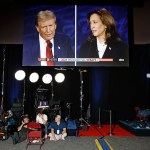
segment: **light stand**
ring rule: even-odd
[[[83,117],[83,96],[84,98],[83,89],[83,72],[86,72],[86,70],[83,70],[79,69],[80,75],[80,109],[81,107],[80,112],[81,112],[80,115],[80,120],[79,118],[80,122],[80,125],[81,127],[84,126],[83,122],[87,124],[89,126],[91,125],[86,121],[85,120]]]
[[[53,105],[54,95],[53,82],[52,80],[51,83],[51,98],[49,103],[51,106],[50,107]]]
[[[61,115],[61,108],[58,104],[57,106],[55,101],[54,103],[54,89],[53,84],[54,84],[52,80],[51,85],[51,98],[49,103],[50,107],[50,116],[51,116],[50,120],[53,120],[59,111],[59,115]],[[53,109],[53,105],[55,104],[55,106]]]
[[[23,105],[22,103],[23,110],[22,114],[24,115],[24,109],[25,111],[24,106],[26,100],[25,97],[25,80],[24,78],[24,83],[23,96]]]
[[[73,103],[66,103],[66,107],[68,108],[68,117],[67,115],[66,120],[72,119],[71,118],[71,104]]]
[[[0,117],[2,118],[0,118],[3,122],[4,120],[4,115],[3,117],[4,112],[3,108],[4,96],[4,82],[5,68],[5,54],[6,46],[4,46],[3,51],[3,67],[2,80],[2,84],[1,82],[2,86],[2,90],[1,94],[2,94],[1,104]]]
[[[25,95],[25,75],[26,77],[25,71],[21,70],[19,70],[15,73],[15,77],[18,81],[22,81],[22,79],[24,83],[23,84],[23,95],[22,106],[23,108],[22,115],[24,115],[24,109]]]

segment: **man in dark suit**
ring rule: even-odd
[[[52,66],[74,66],[74,63],[72,62],[61,62],[57,61],[57,58],[74,58],[74,54],[72,49],[71,46],[69,37],[65,35],[60,33],[56,33],[57,24],[56,23],[56,17],[54,13],[51,11],[47,10],[45,11],[41,11],[37,14],[35,22],[36,28],[38,32],[38,34],[32,35],[30,37],[26,37],[23,47],[23,66],[48,66],[48,65],[47,61],[39,61],[42,60],[38,58],[49,58],[51,57],[47,57],[47,47],[49,47],[50,48],[52,52],[52,56],[53,64],[49,65]]]

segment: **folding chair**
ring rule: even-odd
[[[28,125],[27,138],[26,145],[27,143],[26,148],[26,150],[28,146],[31,145],[40,145],[40,150],[41,148],[41,147],[44,143],[44,140],[42,136],[42,128],[40,124],[35,122],[30,122]]]

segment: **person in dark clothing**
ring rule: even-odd
[[[15,131],[14,134],[12,136],[13,144],[16,144],[21,142],[25,140],[26,140],[27,136],[28,125],[29,121],[29,116],[27,115],[26,114],[23,118],[22,123],[17,129],[16,133]]]
[[[35,19],[35,25],[37,32],[36,34],[32,34],[32,33],[28,36],[24,38],[23,51],[23,66],[49,66],[47,63],[47,61],[40,61],[39,62],[40,58],[45,58],[50,57],[46,55],[46,50],[47,44],[52,50],[52,55],[56,60],[53,65],[58,66],[73,66],[75,65],[74,62],[61,62],[56,59],[61,58],[74,58],[74,56],[75,52],[72,49],[70,37],[62,33],[56,32],[57,26],[56,16],[53,11],[47,10],[43,10],[45,11],[39,11],[36,16]]]

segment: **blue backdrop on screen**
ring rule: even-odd
[[[91,34],[91,33],[87,20],[87,16],[89,12],[103,8],[105,8],[111,13],[114,18],[116,22],[117,28],[119,35],[124,42],[128,45],[129,44],[128,37],[128,6],[124,5],[74,5],[37,5],[33,6],[30,6],[26,7],[24,15],[24,44],[27,42],[25,42],[31,34],[37,33],[37,31],[35,27],[35,17],[37,13],[41,10],[50,10],[54,12],[56,14],[57,26],[56,32],[64,33],[65,34],[69,36],[71,40],[71,46],[75,57],[77,53],[78,53],[81,46]]]

